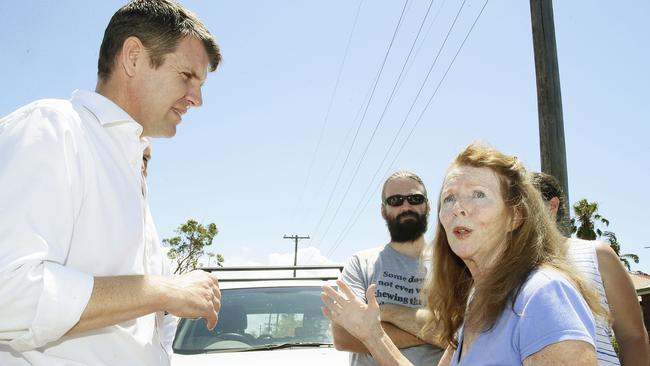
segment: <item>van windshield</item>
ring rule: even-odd
[[[320,299],[321,288],[317,286],[307,286],[303,287],[278,287],[231,289],[222,289],[222,300],[218,323],[214,330],[209,331],[203,319],[181,319],[173,345],[175,353],[186,354],[216,352],[249,351],[259,349],[271,349],[275,346],[283,347],[332,346],[332,337],[329,322],[321,313],[322,303]]]

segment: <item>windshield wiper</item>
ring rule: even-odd
[[[333,347],[333,343],[311,342],[286,342],[288,343],[274,344],[269,344],[257,346],[249,348],[235,350],[235,352],[244,352],[253,351],[270,350],[280,349],[295,348],[300,348],[323,347]]]
[[[175,353],[184,354],[221,353],[234,352],[241,352],[258,351],[293,348],[301,348],[324,347],[329,348],[333,347],[333,343],[311,342],[287,342],[289,343],[273,344],[268,344],[251,347],[239,348],[206,349],[189,350],[177,349],[174,350]]]

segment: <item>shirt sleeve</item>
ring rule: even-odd
[[[159,329],[161,336],[161,342],[164,348],[170,359],[173,354],[173,347],[172,349],[173,342],[177,328],[179,318],[171,314],[167,314],[163,312],[161,312],[156,315],[160,317],[160,324]],[[163,254],[162,263],[163,268],[162,273],[164,275],[170,275],[171,273],[169,263]],[[149,216],[151,216],[148,207],[147,212]],[[156,240],[157,245],[160,245],[159,241]]]
[[[553,280],[536,289],[526,301],[521,317],[518,337],[520,353],[522,362],[529,356],[539,351],[546,346],[564,341],[573,340],[583,341],[595,345],[595,321],[590,309],[578,291],[565,280]]]
[[[53,108],[36,107],[29,105],[0,120],[0,224],[0,318],[0,344],[6,344],[20,352],[36,348],[58,339],[77,323],[92,293],[93,277],[64,265],[73,235],[73,228],[83,197],[78,154],[72,133],[69,128],[70,116]]]
[[[345,266],[341,274],[340,279],[344,282],[350,287],[357,297],[367,302],[366,295],[366,290],[369,285],[363,275],[360,260],[358,255],[353,255]]]
[[[166,352],[171,359],[173,354],[173,350],[172,346],[176,331],[179,318],[173,315],[169,314],[162,315],[162,325],[161,327],[162,331],[161,342]]]

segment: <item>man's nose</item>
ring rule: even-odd
[[[414,211],[412,210],[418,206],[419,205],[414,205],[408,202],[409,201],[405,199],[402,205],[400,207],[402,212],[403,211]]]
[[[200,107],[202,104],[202,95],[201,86],[192,86],[188,92],[186,96],[186,98],[189,102],[192,107]]]

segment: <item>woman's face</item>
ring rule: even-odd
[[[495,172],[488,168],[479,168],[467,166],[456,166],[449,171],[444,181],[440,201],[439,218],[444,228],[451,250],[465,262],[474,276],[485,270],[489,270],[490,266],[501,254],[507,233],[511,230],[511,216],[502,196],[499,178]]]

